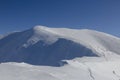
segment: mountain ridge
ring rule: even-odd
[[[120,50],[120,39],[105,33],[100,32],[92,30],[85,29],[79,30],[75,29],[59,28],[50,28],[42,26],[37,26],[30,29],[20,32],[16,32],[9,35],[1,39],[0,40],[0,62],[24,62],[35,65],[40,65],[55,66],[59,66],[62,60],[70,60],[78,57],[80,58],[85,56],[92,57],[105,57],[106,59],[111,55],[119,55],[120,53],[119,48]]]

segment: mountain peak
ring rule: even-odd
[[[2,60],[2,58],[0,59],[1,63],[5,59],[6,62],[10,60],[14,60],[12,58],[8,58],[9,56],[14,56],[15,61],[18,57],[20,58],[19,60],[23,62],[32,63],[36,63],[36,65],[38,60],[43,61],[47,58],[48,58],[45,65],[47,65],[47,63],[52,64],[56,61],[55,63],[56,63],[62,60],[68,59],[72,59],[78,57],[88,56],[92,56],[109,57],[110,54],[116,54],[114,55],[120,54],[120,50],[119,52],[120,46],[120,39],[117,38],[113,36],[98,31],[86,29],[77,29],[59,28],[51,28],[44,26],[36,26],[31,29],[21,32],[14,33],[9,35],[5,37],[0,40],[0,56],[4,56]],[[29,59],[28,58],[28,56],[32,56]],[[8,54],[8,57],[6,57],[6,54]],[[18,54],[18,56],[14,55],[14,54]],[[49,63],[49,60],[51,60],[51,63]],[[40,64],[42,64],[42,62],[38,62]],[[29,60],[27,62],[26,59],[28,59]],[[13,53],[13,54],[9,54],[9,53]],[[25,57],[23,60],[23,56]],[[21,57],[21,58],[19,57],[20,55]],[[30,59],[31,62],[29,62]],[[58,61],[55,60],[57,59]],[[22,53],[24,54],[21,54]],[[43,58],[40,58],[41,57]]]
[[[35,30],[43,30],[48,29],[48,27],[39,25],[36,26],[32,28]]]
[[[43,33],[42,34],[44,33],[45,34],[52,34],[50,33],[54,34],[55,34],[55,33],[53,29],[45,26],[38,25],[32,28],[32,29],[35,33],[39,34]]]

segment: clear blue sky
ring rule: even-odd
[[[78,28],[85,28],[92,29],[96,30],[101,31],[115,35],[120,37],[120,0],[0,0],[0,34],[2,34],[8,32],[22,30],[30,28],[36,25],[43,25],[51,27],[61,27]]]

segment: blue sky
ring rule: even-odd
[[[62,27],[75,28],[92,29],[96,30],[101,31],[115,35],[120,37],[120,0],[0,0],[0,34],[6,33],[7,32],[23,30],[30,28],[36,25],[42,25],[52,27]]]

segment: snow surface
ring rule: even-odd
[[[58,67],[42,66],[35,66],[23,63],[8,63],[0,64],[0,80],[119,80],[120,78],[120,66],[119,62],[120,62],[119,60],[113,61],[99,61],[101,62],[95,61],[96,59],[93,61],[95,62],[81,62],[78,60],[72,60],[68,61],[68,64],[62,67]]]
[[[58,28],[50,28],[43,26],[36,26],[34,28],[20,32],[16,32],[6,36],[0,39],[0,62],[10,62],[8,63],[1,63],[0,66],[0,80],[120,80],[120,38],[101,32],[96,31],[92,30],[84,29],[79,30],[79,29]],[[39,64],[38,66],[34,65],[27,64],[25,63],[29,63],[33,64],[35,63]],[[61,66],[57,67],[54,65],[58,62]],[[24,62],[22,63],[11,63],[13,62]]]
[[[78,30],[80,29],[76,29],[60,28],[50,28],[43,26],[37,26],[33,28],[35,33],[28,41],[28,43],[31,41],[35,41],[32,44],[34,44],[38,42],[40,39],[41,41],[41,36],[39,35],[44,35],[44,37],[42,37],[42,40],[46,42],[44,43],[51,44],[57,41],[59,37],[60,38],[63,38],[74,41],[75,42],[79,43],[85,46],[90,49],[98,55],[101,56],[107,56],[113,53],[114,54],[120,54],[119,48],[120,50],[120,45],[117,44],[120,44],[120,39],[116,37],[105,33],[92,30],[84,29]],[[30,44],[27,44],[27,46],[30,45]]]
[[[82,30],[76,29],[60,28],[50,28],[43,26],[37,26],[33,28],[35,32],[35,35],[33,35],[34,37],[33,37],[31,37],[29,41],[32,39],[37,43],[40,39],[41,36],[39,37],[39,35],[43,35],[44,35],[44,38],[43,38],[46,43],[50,43],[49,44],[54,42],[58,40],[58,38],[63,38],[68,39],[81,44],[89,48],[98,53],[99,56],[100,54],[100,56],[108,53],[108,55],[112,53],[115,53],[120,54],[119,48],[120,50],[120,45],[117,44],[120,44],[120,39],[114,36],[101,32],[95,31],[96,30],[81,29]],[[37,40],[34,38],[35,37],[40,38],[39,39],[39,40]],[[48,36],[45,36],[46,35]]]
[[[120,54],[119,50],[120,46],[120,45],[114,45],[116,44],[120,44],[120,39],[116,37],[105,33],[92,30],[84,29],[78,30],[80,29],[76,29],[60,28],[50,28],[43,26],[36,26],[33,28],[34,32],[34,33],[28,41],[28,44],[31,40],[32,43],[30,44],[34,44],[41,40],[45,41],[47,44],[51,44],[57,41],[59,37],[60,38],[63,38],[71,40],[78,43],[82,44],[91,49],[98,49],[99,56],[102,53],[99,51],[103,50],[107,51],[105,50],[112,51],[109,53],[114,52]],[[29,43],[27,46],[30,45]]]
[[[119,55],[120,53],[119,48],[120,50],[120,39],[111,35],[105,33],[92,30],[84,29],[77,29],[59,28],[51,28],[43,26],[36,26],[31,29],[20,32],[15,32],[3,37],[0,41],[0,56],[3,56],[0,58],[0,62],[24,62],[32,64],[41,65],[58,65],[58,62],[59,64],[61,60],[72,59],[77,58],[75,57],[92,56],[90,57],[98,56],[103,57],[106,59],[110,59],[106,57]],[[42,62],[45,61],[47,62]]]

